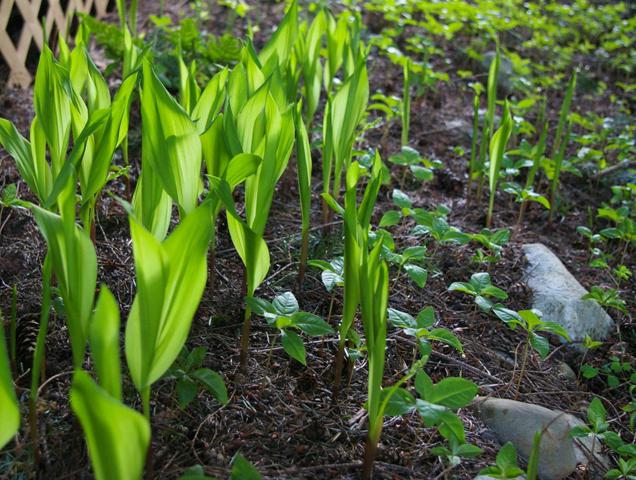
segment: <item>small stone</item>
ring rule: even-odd
[[[529,264],[525,271],[525,281],[533,293],[533,303],[532,307],[541,311],[543,315],[543,320],[557,323],[564,327],[573,341],[580,342],[588,335],[595,340],[603,340],[608,336],[613,326],[613,321],[598,303],[592,300],[585,300],[581,298],[587,291],[566,268],[560,260],[549,248],[542,244],[536,243],[522,246]]]
[[[565,362],[559,361],[557,364],[558,375],[563,378],[569,381],[576,382],[578,381],[577,375],[571,367]]]
[[[529,459],[535,434],[539,429],[544,430],[540,445],[539,456],[539,477],[543,480],[559,480],[568,476],[575,470],[578,464],[588,464],[586,451],[594,451],[594,456],[604,465],[606,461],[600,453],[600,442],[593,443],[591,438],[580,439],[584,447],[583,449],[569,436],[571,428],[584,423],[572,415],[548,409],[542,406],[504,399],[477,397],[473,403],[473,407],[479,417],[487,427],[493,431],[501,443],[512,442],[520,456],[525,459]]]

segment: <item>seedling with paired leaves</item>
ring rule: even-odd
[[[488,476],[488,477],[505,480],[516,480],[522,477],[526,472],[518,466],[517,453],[515,447],[511,442],[507,442],[500,449],[496,457],[496,465],[482,469],[480,475]]]
[[[206,347],[195,347],[190,351],[184,346],[177,358],[164,377],[176,379],[176,391],[179,404],[181,408],[185,408],[194,400],[201,389],[205,390],[212,395],[222,404],[228,403],[228,396],[226,387],[222,377],[216,372],[208,368],[202,367],[203,362],[207,351]]]
[[[334,332],[333,328],[326,322],[318,316],[307,312],[301,311],[297,300],[292,292],[286,292],[275,297],[271,303],[261,298],[247,297],[246,302],[254,314],[264,317],[269,325],[279,330],[282,347],[288,355],[302,364],[306,366],[306,351],[304,343],[298,331],[313,337],[326,335]],[[273,349],[274,341],[269,348]]]
[[[463,348],[458,338],[451,332],[447,329],[442,327],[435,327],[437,320],[433,307],[429,306],[421,310],[415,318],[406,312],[388,308],[388,318],[390,323],[395,327],[402,329],[403,333],[408,336],[414,337],[422,355],[430,355],[432,349],[431,342],[436,341],[446,344],[456,349],[459,353],[463,354]]]
[[[491,284],[490,274],[486,272],[480,272],[472,275],[469,282],[454,282],[448,287],[448,291],[454,292],[455,291],[464,293],[474,297],[475,304],[483,311],[487,313],[491,311],[495,305],[490,299],[505,300],[509,297],[505,291]]]
[[[523,310],[516,312],[500,305],[496,305],[492,307],[492,312],[514,330],[519,326],[526,334],[526,338],[522,355],[522,361],[517,384],[517,396],[526,369],[530,348],[534,349],[542,359],[546,358],[550,350],[550,344],[547,338],[539,333],[549,333],[554,334],[569,342],[570,339],[569,334],[562,326],[557,323],[543,320],[541,312],[537,310]]]

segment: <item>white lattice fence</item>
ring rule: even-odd
[[[56,0],[0,0],[0,52],[10,71],[9,78],[9,84],[25,87],[31,84],[32,76],[27,67],[26,62],[32,43],[41,51],[43,41],[42,28],[42,17],[44,22],[47,39],[52,32],[67,32],[67,24],[76,12],[93,12],[99,17],[105,15],[109,0],[70,0],[63,2]],[[17,24],[19,29],[20,20],[22,20],[21,29],[18,34],[15,30]],[[9,33],[10,27],[14,30],[13,39]]]

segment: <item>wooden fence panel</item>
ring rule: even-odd
[[[52,31],[61,32],[67,32],[67,22],[72,19],[76,12],[88,13],[93,9],[97,17],[103,16],[106,12],[109,0],[67,0],[65,10],[63,4],[58,0],[0,0],[0,52],[10,71],[8,84],[26,87],[32,82],[32,76],[26,65],[28,54],[33,42],[40,51],[43,40],[41,19],[37,17],[43,5],[47,8],[43,16],[46,34],[48,38]],[[16,44],[9,34],[10,20],[18,14],[23,22]]]

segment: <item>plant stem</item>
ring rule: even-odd
[[[362,478],[365,480],[370,480],[372,477],[374,465],[375,458],[377,454],[377,443],[373,442],[369,437],[366,444],[364,461],[363,465],[363,469]]]
[[[241,337],[240,364],[240,369],[243,373],[246,371],[248,350],[249,346],[249,337],[251,326],[251,310],[246,303],[244,314],[244,320],[242,328]],[[247,270],[245,269],[244,271],[242,287],[242,298],[246,297],[248,293],[248,289]]]
[[[306,269],[308,255],[309,239],[309,229],[305,228],[302,232],[302,238],[300,260],[298,276],[297,281],[297,296],[302,299],[303,286]]]
[[[521,227],[521,226],[527,206],[528,203],[527,200],[523,200],[520,207],[517,222],[513,233],[513,237],[517,234]]]
[[[344,359],[345,345],[345,341],[340,341],[338,351],[335,359],[334,382],[332,394],[332,401],[334,404],[337,403],[338,398],[340,389]]]
[[[17,286],[14,284],[12,288],[12,297],[9,322],[9,347],[11,363],[11,367],[14,373],[17,374],[16,350],[17,334]]]
[[[517,382],[516,389],[515,400],[519,399],[520,391],[520,385],[524,376],[527,363],[529,346],[529,339],[524,343],[524,348],[522,356],[522,363]]]
[[[37,399],[40,373],[44,359],[45,342],[47,333],[50,313],[51,290],[52,261],[47,252],[43,266],[42,273],[42,296],[40,316],[40,321],[33,360],[31,376],[31,384],[29,402],[29,418],[33,457],[35,466],[39,463],[39,443],[37,409]]]

